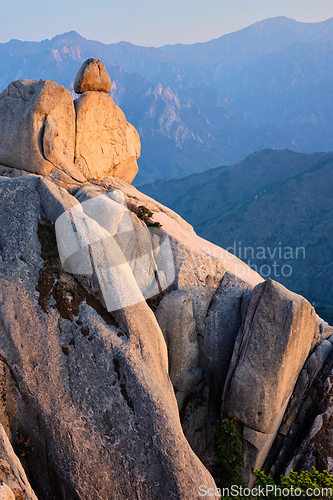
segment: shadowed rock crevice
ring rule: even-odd
[[[265,472],[270,472],[277,477],[287,469],[292,468],[297,471],[310,470],[313,465],[319,470],[328,470],[332,473],[330,458],[333,452],[332,437],[328,430],[332,427],[331,411],[332,403],[332,390],[333,354],[332,337],[330,341],[324,340],[314,351],[305,364],[300,375],[277,436],[264,465]],[[318,432],[313,433],[313,437],[309,439],[316,421],[322,420],[322,424],[318,428]],[[313,363],[315,355],[317,359],[315,366]],[[309,449],[305,450],[307,444]]]
[[[120,364],[118,359],[117,358],[113,358],[114,367],[118,377],[118,381],[120,381],[120,383],[121,393],[127,403],[128,407],[135,412],[133,403],[131,399],[128,394],[126,387],[126,377],[125,375],[121,376],[120,369]],[[122,380],[124,381],[122,383],[121,379]]]

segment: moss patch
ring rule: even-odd
[[[22,434],[17,430],[14,443],[13,444],[13,448],[15,453],[18,457],[27,475],[30,476],[31,472],[28,462],[32,452],[34,452],[35,448],[31,442],[29,438]]]
[[[58,252],[54,225],[52,221],[47,219],[38,224],[38,236],[41,246],[41,256],[44,260],[44,264],[40,272],[39,280],[36,289],[39,293],[38,303],[47,314],[49,311],[49,302],[52,296],[54,298],[56,308],[64,319],[73,320],[73,316],[78,316],[80,303],[85,300],[88,305],[92,307],[107,324],[119,328],[119,324],[111,313],[109,313],[105,307],[75,279],[73,275],[66,273],[62,267]],[[86,335],[86,329],[82,328],[83,335]]]

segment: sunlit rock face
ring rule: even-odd
[[[128,182],[132,182],[138,171],[137,159],[140,155],[141,145],[139,135],[133,126],[127,122],[124,114],[108,94],[111,90],[111,81],[104,66],[100,60],[88,59],[82,65],[75,79],[74,86],[75,92],[82,95],[74,101],[76,113],[75,164],[87,179],[99,180],[111,175],[121,178]]]
[[[87,91],[97,91],[109,93],[111,90],[111,80],[108,74],[104,65],[100,60],[94,59],[87,59],[82,65],[75,78],[74,85],[74,93],[81,94]]]
[[[74,165],[75,133],[75,111],[70,92],[52,81],[19,80],[10,84],[0,96],[0,163],[7,166],[42,175],[49,173],[55,167],[68,173],[78,180],[84,181],[84,177],[77,172]]]
[[[139,135],[133,126],[127,122],[124,114],[108,95],[111,88],[111,81],[101,61],[90,59],[83,64],[76,78],[76,90],[82,94],[74,103],[68,90],[51,81],[23,80],[12,82],[0,96],[0,164],[9,167],[37,174],[46,175],[56,168],[77,181],[99,180],[111,175],[131,183],[138,171],[136,159],[140,156],[141,145]]]
[[[86,91],[74,102],[76,114],[75,166],[83,173],[87,179],[99,180],[109,176],[119,177],[130,183],[138,172],[137,159],[140,155],[140,138],[134,127],[126,121],[125,115],[109,96],[104,92],[96,92]]]

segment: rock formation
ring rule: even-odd
[[[23,493],[28,500],[35,497],[6,438],[5,432],[17,450],[22,442],[26,445],[24,464],[35,491],[45,500],[88,499],[200,499],[200,484],[215,491],[215,483],[207,469],[214,459],[213,428],[222,413],[233,419],[242,437],[244,458],[243,475],[248,484],[253,484],[252,469],[259,466],[276,474],[294,467],[323,464],[333,469],[332,446],[323,451],[324,432],[331,424],[332,353],[333,329],[318,317],[310,303],[271,280],[265,281],[236,257],[197,236],[190,225],[171,210],[139,192],[130,184],[139,147],[136,134],[107,94],[109,81],[102,62],[90,59],[80,68],[74,88],[82,94],[74,106],[54,82],[13,82],[1,96],[0,105],[4,111],[0,129],[0,205],[0,381],[3,397],[0,403],[0,436],[7,451],[1,454],[0,471],[9,477],[20,475],[19,488],[16,494],[9,480],[2,485],[4,498]],[[155,213],[148,221],[141,218],[139,206]],[[19,113],[11,119],[10,102]],[[25,140],[16,143],[20,132]]]
[[[261,468],[272,440],[275,436],[281,421],[298,376],[310,351],[315,329],[315,311],[305,299],[288,291],[281,285],[268,279],[265,283],[257,285],[253,291],[242,327],[238,335],[224,390],[223,410],[231,417],[243,424],[243,438],[251,445],[250,460],[245,461],[245,465],[248,469]]]
[[[76,114],[75,166],[83,173],[87,179],[98,180],[111,176],[119,177],[128,182],[132,182],[138,170],[136,160],[140,154],[140,141],[138,133],[132,125],[127,122],[124,114],[107,94],[103,92],[85,91],[78,99],[74,101]]]
[[[88,292],[63,270],[58,257],[53,224],[42,220],[57,219],[61,212],[79,204],[76,198],[49,182],[38,177],[24,176],[17,180],[3,179],[0,183],[0,194],[4,211],[0,221],[1,255],[1,327],[3,359],[11,372],[11,389],[14,393],[12,414],[8,423],[9,429],[17,427],[23,436],[28,436],[33,447],[27,459],[34,479],[43,498],[127,498],[161,498],[166,491],[170,498],[193,498],[201,483],[214,486],[213,480],[192,451],[182,433],[176,401],[168,375],[166,345],[153,313],[145,301],[122,309],[117,316],[122,325]]]
[[[101,61],[89,58],[81,67],[75,80],[74,90],[82,95],[74,101],[76,114],[75,164],[87,179],[99,180],[109,176],[119,177],[130,183],[134,178],[138,170],[136,161],[140,154],[140,138],[134,127],[126,121],[126,117],[120,109],[107,94],[111,89],[111,81]]]
[[[99,60],[89,59],[81,66],[75,81],[75,90],[82,94],[74,103],[68,90],[51,81],[20,80],[12,82],[0,96],[0,164],[9,167],[37,174],[45,175],[56,169],[65,173],[77,181],[84,182],[85,180],[102,179],[110,175],[121,178],[128,182],[132,182],[138,170],[136,161],[140,154],[140,138],[134,127],[126,121],[125,115],[107,94],[111,89],[111,82],[104,66]]]
[[[100,60],[92,59],[88,59],[83,63],[76,76],[74,83],[74,93],[81,94],[87,91],[97,91],[109,93],[111,90],[111,80],[106,70],[104,64]]]
[[[85,178],[74,168],[75,128],[75,112],[69,91],[51,81],[19,80],[10,84],[0,96],[0,163],[7,166],[42,175],[49,173],[54,167],[62,170],[77,180],[84,182]]]

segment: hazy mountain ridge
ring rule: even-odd
[[[73,31],[42,42],[22,42],[15,40],[0,45],[0,88],[5,88],[11,81],[22,78],[51,79],[73,91],[72,75],[76,73],[83,61],[89,57],[100,58],[104,62],[113,82],[112,94],[117,104],[121,106],[142,137],[142,157],[139,163],[140,171],[135,183],[139,185],[155,179],[184,176],[226,164],[234,164],[254,151],[266,148],[287,149],[304,152],[333,150],[333,136],[326,131],[333,129],[333,102],[331,90],[333,81],[333,19],[318,23],[299,23],[287,18],[281,17],[266,20],[208,42],[170,47],[141,47],[125,42],[107,45],[85,39]]]
[[[333,245],[332,204],[333,176],[333,153],[300,154],[289,151],[272,151],[266,150],[251,155],[235,166],[223,167],[182,179],[156,182],[140,188],[143,192],[167,205],[191,223],[199,235],[229,250],[260,271],[262,266],[270,266],[271,277],[315,303],[317,310],[331,321],[333,310],[333,288],[332,281]],[[291,266],[291,271],[286,267],[283,276],[280,271],[283,265]],[[270,270],[265,267],[261,270],[264,276]],[[296,247],[305,249],[300,251],[296,259]],[[244,247],[250,247],[245,254]],[[264,247],[265,252],[257,250]],[[293,251],[285,250],[288,246]],[[274,261],[277,266],[274,271]]]

